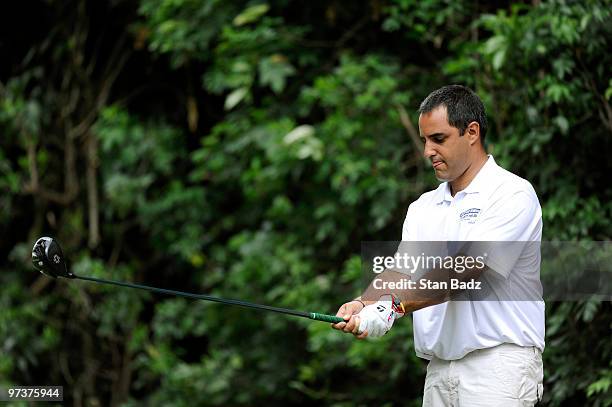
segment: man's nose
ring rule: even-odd
[[[430,159],[432,157],[436,155],[436,152],[432,145],[433,144],[428,141],[426,141],[423,150],[423,154],[426,159]]]

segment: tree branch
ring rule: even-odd
[[[414,147],[413,152],[414,162],[417,173],[417,177],[415,190],[420,191],[424,187],[423,167],[422,162],[428,164],[428,161],[424,158],[422,144],[420,141],[419,135],[408,114],[404,107],[396,103],[396,108],[398,112],[400,120],[408,135],[411,140]]]
[[[89,233],[88,242],[89,247],[93,249],[100,243],[99,220],[99,208],[97,184],[97,169],[99,165],[98,156],[98,145],[97,138],[90,132],[88,135],[86,156],[87,160],[86,179],[88,202]]]

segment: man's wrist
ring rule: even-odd
[[[358,302],[362,304],[362,309],[365,308],[366,304],[362,301],[360,297],[358,297],[354,299],[353,298],[352,302]]]
[[[390,301],[391,304],[394,311],[401,316],[405,314],[407,310],[403,303],[398,295],[390,293],[380,295],[379,301]],[[377,301],[367,301],[367,306],[372,304],[377,303]]]
[[[378,300],[365,300],[360,296],[352,300],[351,301],[351,302],[356,301],[354,302],[359,302],[361,303],[363,307],[370,305],[375,304],[379,301],[380,301],[380,297]],[[381,297],[382,298],[384,295],[381,296]],[[389,294],[384,294],[387,295]]]

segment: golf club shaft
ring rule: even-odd
[[[159,293],[184,297],[233,305],[273,312],[302,317],[325,322],[335,323],[343,321],[343,318],[335,316],[310,312],[300,311],[258,304],[232,299],[226,299],[203,294],[198,294],[160,288],[138,284],[88,277],[74,275],[74,278],[94,282],[119,286],[146,290]]]

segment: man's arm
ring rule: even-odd
[[[406,273],[388,269],[383,272],[370,282],[369,286],[360,297],[341,306],[337,314],[345,319],[345,322],[332,325],[335,329],[354,334],[359,340],[368,336],[368,332],[359,332],[361,320],[359,313],[367,306],[375,304],[383,297],[399,299],[403,313],[411,312],[448,301],[452,298],[452,294],[457,294],[464,289],[450,290],[450,279],[456,279],[462,282],[477,280],[488,267],[484,266],[467,268],[461,272],[443,269],[430,269],[417,279]],[[388,287],[400,287],[408,285],[412,288],[394,289]],[[461,254],[454,257],[466,257]],[[390,304],[385,306],[389,308]]]
[[[489,268],[484,264],[482,267],[465,268],[462,272],[444,269],[429,269],[418,279],[409,274],[390,269],[386,270],[374,279],[359,298],[367,305],[375,303],[383,295],[389,294],[399,299],[405,312],[410,312],[449,301],[453,295],[460,293],[463,289],[450,290],[451,278],[462,282],[466,282],[479,279],[482,273]],[[382,287],[405,286],[409,284],[411,288],[395,289],[382,288]],[[463,255],[458,255],[454,257],[466,257]]]

